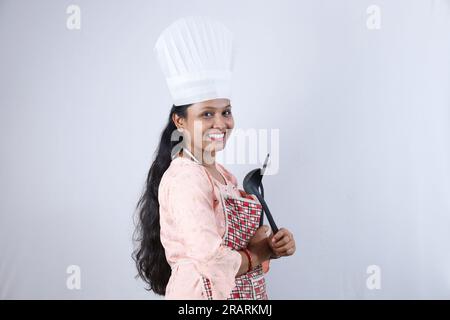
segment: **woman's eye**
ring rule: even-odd
[[[208,117],[213,114],[210,112],[206,112],[203,114],[205,117]]]
[[[228,110],[223,113],[226,115],[231,115],[231,113],[232,115],[231,110]]]

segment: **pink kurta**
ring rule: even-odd
[[[166,258],[173,270],[166,289],[165,299],[205,299],[202,295],[202,276],[209,278],[215,283],[213,295],[216,299],[227,299],[235,284],[235,278],[241,264],[241,255],[235,250],[222,244],[225,228],[225,218],[220,197],[220,192],[229,194],[236,197],[240,197],[236,178],[221,165],[216,162],[216,167],[225,179],[228,184],[223,184],[209,175],[204,167],[188,158],[176,157],[171,163],[161,180],[158,194],[160,210],[161,242],[165,249]]]

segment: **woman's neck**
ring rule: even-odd
[[[202,152],[204,151],[197,150],[194,153],[189,150],[187,150],[184,147],[181,151],[182,155],[182,157],[189,158],[190,158],[194,161],[208,168],[214,168],[216,167],[215,160],[215,152],[208,153]],[[186,152],[182,152],[185,151],[186,150]]]

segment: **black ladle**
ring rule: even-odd
[[[245,192],[255,195],[257,197],[263,208],[263,211],[261,212],[260,225],[261,227],[263,224],[264,212],[265,212],[272,230],[274,234],[278,232],[278,228],[275,223],[268,207],[264,199],[264,190],[262,182],[262,178],[266,169],[269,158],[269,153],[266,158],[262,170],[261,168],[255,169],[249,172],[244,178],[243,185]]]

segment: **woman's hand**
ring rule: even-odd
[[[296,250],[295,240],[292,233],[288,230],[284,228],[280,228],[276,234],[269,237],[269,244],[275,256],[272,256],[272,258],[278,258],[284,256],[289,256],[294,254]]]
[[[253,236],[250,240],[247,247],[249,251],[253,254],[252,258],[254,266],[258,265],[267,260],[269,260],[273,253],[272,249],[269,242],[269,234],[270,230],[269,226],[266,225],[259,227]]]

